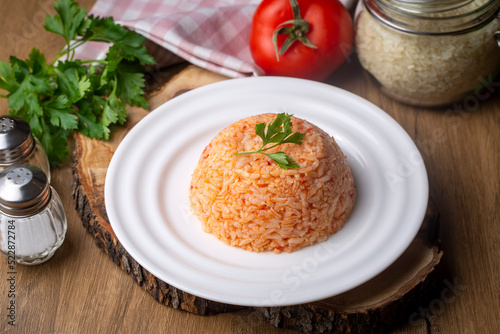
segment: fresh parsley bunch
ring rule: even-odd
[[[43,53],[36,49],[32,50],[28,58],[23,61],[11,55],[9,62],[0,62],[0,88],[6,90],[9,94],[0,96],[8,98],[10,113],[24,118],[30,125],[34,136],[40,140],[52,164],[60,163],[68,158],[67,140],[72,131],[77,131],[91,138],[109,139],[111,125],[124,123],[126,119],[126,105],[135,105],[147,109],[147,101],[143,95],[145,86],[144,65],[155,63],[143,45],[146,39],[142,36],[115,23],[112,18],[101,18],[90,15],[73,0],[57,0],[53,5],[58,15],[53,16],[47,14],[44,27],[47,31],[60,35],[66,40],[53,63],[48,63]],[[90,41],[110,43],[109,49],[104,59],[79,60],[74,58],[76,48]]]
[[[265,153],[265,151],[286,143],[292,143],[301,145],[306,133],[296,132],[292,134],[292,128],[291,115],[285,113],[281,113],[276,116],[276,118],[267,125],[267,129],[265,123],[257,123],[255,132],[262,140],[262,145],[258,150],[246,152],[239,152],[234,155],[244,155],[257,153],[264,154],[276,163],[280,168],[284,169],[299,168],[300,166],[290,157],[281,151],[274,153]],[[269,144],[275,144],[270,146],[264,147]]]

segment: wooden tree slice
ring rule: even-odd
[[[442,256],[437,236],[439,219],[437,211],[430,202],[426,216],[419,233],[409,248],[395,263],[382,273],[368,282],[350,291],[334,297],[308,304],[283,307],[272,307],[254,308],[276,327],[297,329],[305,333],[336,333],[374,331],[393,327],[401,321],[408,318],[409,313],[427,298],[435,280],[436,268]],[[104,203],[104,183],[107,169],[112,156],[118,145],[129,130],[149,112],[139,108],[129,108],[128,122],[124,126],[115,129],[109,141],[92,140],[76,133],[72,168],[73,172],[73,196],[84,226],[95,240],[96,245],[104,250],[107,255],[138,284],[151,294],[154,299],[166,305],[200,315],[207,315],[235,311],[245,307],[225,304],[204,299],[184,292],[158,279],[146,270],[130,256],[120,243],[109,224]],[[162,82],[156,81],[157,89],[149,94],[150,109],[153,109],[184,91],[226,78],[190,65],[181,67],[168,73],[163,73],[161,77]]]

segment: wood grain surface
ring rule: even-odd
[[[441,286],[433,297],[425,304],[417,306],[404,324],[396,329],[393,333],[500,333],[500,320],[497,315],[500,305],[500,226],[498,211],[500,206],[500,78],[496,79],[486,94],[469,99],[453,107],[438,109],[415,108],[395,102],[388,98],[366,77],[354,56],[327,82],[363,97],[383,109],[399,122],[420,147],[429,176],[431,195],[440,211],[442,247],[444,251]],[[94,244],[94,240],[84,228],[71,195],[72,172],[70,164],[53,169],[52,184],[61,196],[68,218],[68,230],[65,242],[48,263],[32,267],[16,266],[15,283],[13,287],[7,279],[12,276],[5,260],[0,265],[0,332],[5,333],[297,333],[277,328],[265,321],[259,312],[247,310],[210,316],[200,316],[162,305],[154,301],[149,294],[136,284]],[[2,15],[0,22],[0,61],[7,61],[10,54],[25,59],[33,46],[40,49],[52,60],[63,41],[41,29],[46,12],[52,13],[51,1],[0,0]],[[16,327],[8,325],[8,292],[15,289]],[[7,100],[0,99],[0,113],[8,113]],[[79,2],[90,8],[95,1],[86,0]]]

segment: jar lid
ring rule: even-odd
[[[24,160],[25,157],[29,155],[35,146],[35,142],[28,122],[20,117],[3,115],[5,116],[0,116],[0,164],[10,164]]]
[[[388,27],[407,33],[425,35],[453,35],[462,34],[477,30],[488,24],[497,17],[500,7],[500,0],[363,0],[365,6],[370,14]]]
[[[51,195],[51,191],[47,176],[42,169],[32,165],[26,164],[10,166],[0,173],[0,211],[6,214],[14,216],[25,216],[34,214],[46,207],[50,200]]]

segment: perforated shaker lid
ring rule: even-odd
[[[35,142],[28,122],[18,116],[5,115],[0,117],[0,164],[11,164],[22,160],[29,155],[35,146]]]
[[[50,186],[46,175],[43,170],[35,166],[27,164],[10,166],[0,173],[0,211],[6,214],[16,216],[25,216],[34,214],[46,207],[50,200],[51,194]]]

